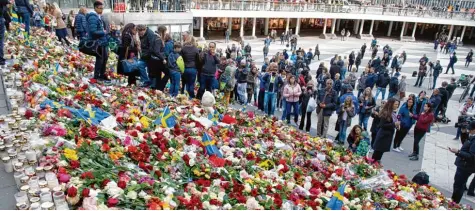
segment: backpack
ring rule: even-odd
[[[424,173],[423,171],[418,173],[413,177],[412,182],[413,182],[420,185],[425,185],[429,184],[429,176],[425,171]]]
[[[396,78],[392,78],[389,85],[389,91],[393,93],[397,93],[398,91],[398,79]]]
[[[185,68],[185,66],[184,61],[182,56],[179,56],[176,61],[176,63],[181,73],[183,73]]]

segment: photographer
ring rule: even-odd
[[[472,98],[468,98],[466,102],[459,109],[460,115],[458,118],[458,122],[456,123],[457,131],[456,138],[455,136],[454,140],[458,140],[461,135],[461,142],[464,143],[467,139],[468,134],[466,131],[470,125],[467,124],[471,123],[469,121],[473,116],[473,119],[475,114],[474,111],[474,103]]]

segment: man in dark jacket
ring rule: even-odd
[[[450,55],[450,60],[448,64],[447,69],[445,73],[446,74],[448,74],[449,69],[451,68],[452,70],[452,74],[455,74],[454,69],[454,65],[457,61],[456,53],[455,51],[451,57]]]
[[[326,82],[326,88],[318,90],[318,95],[316,100],[317,106],[318,104],[316,111],[318,116],[317,131],[317,136],[327,138],[328,126],[330,117],[336,108],[337,103],[338,99],[337,92],[333,88],[333,80],[329,78]]]
[[[75,16],[74,25],[76,34],[78,39],[81,40],[81,38],[86,37],[87,35],[88,30],[86,18],[85,13],[86,15],[86,9],[85,7],[81,7],[78,14]]]
[[[366,89],[368,87],[370,87],[372,90],[375,85],[378,79],[378,75],[375,72],[373,68],[371,68],[369,74],[368,72],[367,78],[365,82]]]
[[[240,104],[245,105],[246,105],[247,101],[247,86],[248,82],[247,81],[247,77],[250,72],[246,64],[246,60],[242,60],[240,63],[240,65],[235,73],[235,77],[237,81],[237,87],[238,97]]]
[[[336,61],[334,61],[331,65],[329,72],[331,76],[331,79],[335,79],[335,75],[338,73],[340,73],[340,67],[338,66]]]
[[[416,81],[414,85],[414,87],[419,86],[417,87],[421,87],[422,84],[425,76],[426,76],[427,71],[427,67],[425,62],[420,62],[419,70],[418,72],[418,76]]]
[[[364,43],[361,48],[361,50],[362,58],[365,54],[366,48],[367,48],[366,43]]]
[[[450,83],[447,87],[446,90],[447,90],[449,95],[448,96],[448,100],[450,100],[454,92],[457,87],[456,80],[453,76],[450,81]]]
[[[442,82],[442,87],[438,88],[439,91],[441,96],[441,102],[438,108],[438,109],[445,118],[445,114],[449,98],[449,94],[447,90],[446,89],[448,85],[449,84],[445,81]],[[435,118],[437,117],[436,115]]]
[[[269,48],[266,44],[263,48],[263,54],[265,58],[266,58],[269,52]]]
[[[440,94],[439,89],[435,89],[434,88],[433,93],[428,102],[431,103],[434,114],[435,119],[436,119],[438,112],[438,107],[440,106],[442,99],[441,95]]]
[[[202,70],[200,78],[200,87],[197,96],[198,99],[201,99],[206,89],[207,90],[211,92],[212,92],[212,86],[215,79],[216,69],[217,71],[217,65],[220,64],[220,61],[216,55],[215,56],[216,45],[214,42],[210,42],[208,48],[209,52],[204,52],[203,57],[200,59],[202,64]],[[245,88],[245,93],[246,91],[246,86]]]
[[[4,18],[4,13],[6,13],[6,7],[8,3],[8,0],[0,0],[0,65],[5,65],[4,52],[4,38],[6,27],[6,21]]]
[[[378,79],[376,84],[377,86],[377,91],[375,97],[375,101],[377,101],[379,94],[382,93],[382,100],[386,99],[385,98],[385,95],[388,84],[389,86],[390,81],[390,77],[387,71],[382,72],[384,73],[379,74]]]
[[[25,30],[29,35],[30,33],[30,18],[33,14],[33,10],[28,0],[15,0],[15,5],[17,9],[17,11],[16,11],[20,20],[20,22],[25,24]]]
[[[156,89],[160,89],[160,85],[162,72],[167,71],[166,66],[167,62],[164,53],[164,48],[162,40],[149,28],[144,25],[138,25],[137,29],[141,43],[141,60],[144,60],[147,64],[148,68],[148,72],[151,80],[154,81],[151,88]]]
[[[470,124],[470,131],[469,129],[470,139],[464,143],[460,150],[449,148],[449,151],[455,154],[456,156],[455,164],[457,168],[454,179],[453,190],[452,198],[455,203],[460,203],[462,197],[466,188],[466,184],[468,179],[475,171],[475,122],[471,122]],[[470,187],[468,191],[468,195],[474,195],[474,181],[473,179],[472,185],[473,187]]]
[[[431,67],[433,70],[432,74],[433,76],[433,85],[432,89],[435,89],[436,85],[437,79],[439,75],[442,71],[442,66],[441,68],[440,62],[438,59],[435,64]]]
[[[94,1],[94,11],[87,14],[86,19],[88,23],[88,38],[91,40],[96,40],[98,43],[98,54],[99,54],[96,58],[94,73],[94,79],[100,80],[104,80],[106,82],[110,82],[109,78],[105,74],[106,66],[108,58],[108,43],[104,23],[101,18],[104,8],[104,4],[100,1]]]

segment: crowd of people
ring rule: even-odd
[[[251,45],[243,43],[229,45],[225,50],[217,49],[216,43],[210,41],[207,46],[199,46],[194,37],[186,32],[182,34],[183,43],[173,41],[165,26],[159,26],[155,32],[146,26],[129,23],[125,25],[119,35],[109,29],[109,25],[101,18],[104,7],[103,1],[94,1],[94,12],[88,12],[83,7],[74,18],[62,17],[61,9],[53,4],[44,8],[45,17],[50,17],[58,23],[54,27],[59,40],[69,46],[70,43],[65,33],[67,27],[72,27],[76,37],[99,42],[94,71],[94,80],[106,83],[110,82],[106,68],[109,53],[108,44],[108,36],[120,37],[121,45],[116,53],[118,57],[117,72],[128,78],[128,86],[148,87],[170,93],[171,97],[183,93],[192,98],[201,99],[205,91],[209,91],[225,105],[235,103],[245,106],[255,106],[265,114],[274,118],[276,110],[282,111],[282,115],[277,118],[308,132],[311,128],[311,118],[314,112],[317,114],[317,137],[328,137],[330,117],[336,114],[337,120],[334,128],[339,133],[335,138],[337,144],[343,145],[347,142],[349,149],[366,157],[371,152],[373,161],[380,162],[384,153],[390,151],[403,152],[402,142],[414,126],[414,144],[408,159],[414,161],[419,159],[419,143],[430,129],[432,123],[445,116],[447,105],[456,88],[456,79],[452,78],[450,82],[443,81],[440,88],[435,88],[438,77],[443,69],[439,61],[431,62],[424,54],[419,61],[420,66],[415,75],[417,80],[414,86],[421,87],[423,79],[429,74],[434,77],[432,91],[428,94],[423,90],[418,95],[406,94],[406,76],[400,73],[406,61],[406,52],[394,53],[388,44],[382,48],[382,58],[379,54],[380,47],[375,38],[368,47],[365,43],[361,48],[346,55],[335,55],[328,64],[321,62],[314,76],[309,66],[316,56],[320,60],[319,45],[307,52],[298,45],[298,38],[290,33],[283,33],[280,38],[283,45],[285,41],[289,48],[268,57],[269,47],[275,40],[268,36],[264,41],[264,64],[259,68],[251,53]],[[472,152],[449,149],[462,159],[472,159],[472,163],[460,161],[457,165],[461,172],[474,171],[474,136],[462,142],[464,150],[469,150],[472,146]],[[466,116],[474,115],[473,92],[460,109],[460,114]],[[452,42],[445,42],[451,55],[447,69],[452,68],[457,61]],[[29,14],[38,12],[39,8],[21,10],[21,5],[17,4],[19,8],[19,16],[27,20]],[[453,199],[458,203],[461,199],[461,187],[456,187]],[[363,58],[370,47],[371,60],[364,64]],[[472,62],[472,50],[468,55],[466,62]],[[371,116],[373,120],[370,127],[367,125]],[[435,51],[440,42],[435,42]],[[359,66],[364,68],[359,75]],[[471,190],[474,196],[474,181]],[[28,33],[29,27],[27,23],[25,28]],[[474,135],[474,122],[471,133]],[[351,126],[350,135],[346,133]],[[357,122],[352,121],[357,116]],[[356,96],[354,90],[358,91]]]

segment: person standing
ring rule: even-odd
[[[456,80],[453,76],[450,80],[450,85],[449,83],[447,87],[446,88],[446,89],[448,92],[448,100],[450,100],[453,94],[457,87]]]
[[[195,87],[197,75],[197,68],[200,64],[199,57],[199,51],[194,42],[194,38],[190,36],[185,41],[180,54],[181,54],[184,61],[185,68],[184,72],[182,76],[182,88],[187,91],[190,98],[195,98]],[[234,78],[234,74],[230,76]]]
[[[418,72],[418,76],[416,82],[415,81],[414,87],[421,87],[422,84],[425,76],[426,76],[427,68],[426,63],[422,61],[420,61],[419,71]]]
[[[356,71],[358,72],[360,64],[361,64],[362,56],[363,56],[361,52],[359,50],[357,57],[356,55],[355,61]]]
[[[52,17],[53,15],[56,20],[56,24],[55,31],[57,37],[60,42],[65,42],[65,44],[69,46],[71,44],[67,38],[68,33],[67,32],[67,27],[63,19],[63,14],[60,8],[55,3],[51,6],[51,10],[50,10]],[[108,38],[104,37],[106,42],[105,44],[107,45],[107,39]],[[101,21],[102,23],[102,18]]]
[[[284,90],[283,95],[286,100],[286,115],[287,113],[286,119],[288,124],[290,124],[291,110],[292,109],[293,111],[295,124],[298,125],[298,120],[299,112],[298,114],[299,106],[299,98],[301,94],[302,93],[301,88],[297,82],[296,83],[296,79],[294,75],[292,75],[289,79],[287,84],[284,88]]]
[[[313,97],[315,93],[314,91],[312,82],[308,82],[304,93],[302,93],[301,112],[301,120],[299,125],[299,129],[302,130],[304,129],[304,123],[306,119],[306,129],[305,131],[309,133],[310,132],[311,124],[311,117],[313,110],[309,111],[308,108],[308,104],[311,98],[313,98]]]
[[[15,0],[16,11],[21,23],[25,24],[25,30],[28,35],[30,34],[30,18],[33,14],[33,10],[28,0]]]
[[[280,36],[281,45],[283,45],[285,40],[285,32],[282,32],[282,34]]]
[[[161,38],[155,34],[152,30],[144,25],[138,25],[137,30],[139,35],[141,47],[141,59],[146,61],[148,69],[149,76],[152,81],[151,88],[154,89],[158,89],[159,87],[158,83],[160,83],[162,72],[168,71],[166,68],[167,62],[166,58],[164,54],[164,43]],[[160,31],[164,31],[165,26],[160,26],[158,30]]]
[[[241,60],[240,64],[235,74],[235,77],[237,81],[237,90],[239,103],[242,105],[246,105],[247,101],[247,77],[250,71],[249,70],[247,67],[246,60],[244,59],[242,60]],[[201,84],[200,87],[202,86]]]
[[[471,49],[468,53],[466,57],[465,67],[469,67],[469,65],[472,61],[473,55],[473,50]]]
[[[420,115],[416,116],[413,118],[417,117],[417,120],[414,131],[414,136],[413,153],[408,156],[411,161],[415,161],[419,160],[419,143],[423,138],[427,132],[430,128],[431,124],[434,120],[434,115],[432,111],[432,106],[429,102],[424,105],[424,110]]]
[[[315,51],[313,56],[313,60],[317,55],[318,59],[319,60],[321,59],[319,58],[320,56],[319,44],[316,44]]]
[[[231,31],[230,30],[226,30],[225,33],[225,43],[229,43]]]
[[[88,31],[86,17],[85,18],[86,13],[86,9],[85,7],[81,7],[79,10],[78,14],[75,16],[74,25],[75,30],[76,34],[76,37],[80,40],[83,38],[87,37],[87,33]]]
[[[367,79],[368,75],[368,70],[364,70],[366,71],[363,71],[358,81],[359,81],[358,85],[357,89],[358,87],[358,92],[357,97],[359,98],[366,88],[366,83],[365,83]]]
[[[442,71],[442,68],[439,60],[437,60],[435,64],[435,65],[432,66],[433,72],[432,70],[433,80],[433,84],[432,89],[435,89],[437,80],[440,73],[441,75]]]
[[[379,94],[382,93],[382,100],[386,99],[385,98],[386,91],[387,87],[389,84],[391,80],[391,79],[387,71],[385,70],[383,73],[379,74],[378,79],[376,84],[377,86],[377,90],[375,98],[375,101],[377,101]]]
[[[362,95],[359,98],[359,112],[358,110],[359,118],[359,126],[361,126],[366,132],[369,118],[372,112],[372,111],[376,105],[376,101],[374,99],[370,88],[366,88]]]
[[[446,110],[449,99],[449,93],[446,88],[447,88],[448,84],[446,81],[443,81],[440,88],[438,88],[441,98],[441,102],[437,109],[435,117],[436,119],[438,115],[441,111],[442,116],[445,117]]]
[[[351,96],[347,96],[344,101],[340,106],[338,110],[337,109],[338,118],[336,124],[336,130],[338,127],[338,132],[339,132],[336,138],[337,139],[337,143],[343,145],[345,140],[346,140],[346,133],[347,129],[351,124],[352,119],[355,115],[356,108],[355,108],[353,104]]]
[[[372,110],[371,116],[373,119],[370,130],[371,134],[371,142],[370,146],[371,146],[370,152],[373,152],[373,145],[374,145],[378,130],[379,130],[379,126],[378,128],[380,122],[379,113],[386,103],[386,101],[382,101],[380,105],[381,106],[374,107],[376,108]]]
[[[168,68],[171,82],[169,92],[172,97],[176,97],[179,93],[180,86],[181,72],[177,64],[177,60],[181,55],[179,54],[181,51],[182,46],[180,42],[173,43],[173,47],[174,51],[168,55]]]
[[[391,146],[392,142],[392,138],[395,134],[395,130],[400,128],[400,122],[397,118],[395,112],[398,108],[400,103],[401,102],[391,98],[386,103],[379,113],[379,117],[380,119],[378,127],[379,128],[375,139],[375,143],[373,145],[374,153],[373,151],[372,159],[376,162],[380,163],[381,160],[384,153],[390,151]]]
[[[457,168],[454,179],[452,199],[455,203],[460,203],[462,197],[466,188],[466,184],[468,179],[475,171],[475,121],[469,123],[470,127],[469,129],[470,139],[464,143],[460,150],[449,148],[449,151],[455,154],[456,156],[455,164]],[[474,195],[474,178],[468,191],[468,195]]]
[[[365,42],[361,47],[361,53],[362,57],[361,57],[362,59],[365,54],[366,49],[367,47]]]
[[[67,27],[71,30],[72,36],[70,36],[74,39],[76,36],[75,29],[75,25],[74,20],[75,22],[75,17],[74,10],[70,10],[69,14],[67,18]]]
[[[308,67],[309,67],[310,63],[311,65],[311,60],[313,59],[313,55],[311,47],[307,53],[306,53],[304,57],[305,57],[305,62]]]
[[[216,55],[216,45],[214,42],[210,42],[208,46],[208,51],[203,52],[202,56],[201,54],[201,59],[202,69],[200,77],[200,87],[197,95],[197,99],[201,99],[206,90],[210,92],[213,92],[213,83],[215,79],[215,75],[217,70],[217,65],[221,63],[219,59]],[[246,76],[243,80],[245,84],[244,89],[245,97],[246,95]],[[243,101],[246,102],[246,99]]]
[[[399,82],[398,77],[401,75],[398,72],[394,74],[395,75],[391,77],[389,85],[389,94],[387,98],[387,99],[392,98],[398,93],[399,87]]]
[[[330,117],[335,110],[336,110],[336,106],[338,102],[338,96],[335,90],[332,89],[333,85],[333,80],[328,78],[325,82],[325,89],[320,89],[318,92],[316,102],[318,106],[317,107],[316,112],[318,117],[317,130],[317,137],[327,138],[328,126]]]
[[[264,45],[263,50],[263,54],[265,59],[266,58],[269,52],[269,46],[268,45]]]
[[[450,68],[452,69],[452,74],[455,74],[454,69],[454,65],[457,61],[456,52],[454,52],[450,57],[446,72],[445,71],[445,75],[446,73],[447,75]]]
[[[346,32],[345,27],[343,30],[342,28],[341,35],[341,41],[344,41],[345,40],[345,36]]]
[[[104,23],[101,18],[102,13],[104,9],[104,4],[100,1],[94,1],[94,11],[87,14],[86,19],[88,23],[88,39],[95,40],[99,42],[98,50],[98,54],[96,58],[94,73],[94,79],[98,80],[102,80],[106,82],[110,82],[109,78],[107,77],[105,73],[108,57],[108,46],[107,48],[108,43],[105,32]],[[60,15],[62,11],[57,11],[57,14]],[[61,19],[61,15],[59,18]]]
[[[416,108],[415,101],[416,100],[414,95],[410,95],[406,102],[401,106],[398,112],[397,118],[401,121],[401,125],[400,129],[396,131],[395,137],[394,140],[393,148],[392,150],[396,152],[401,152],[404,150],[401,146],[401,144],[415,122],[415,120],[414,116],[418,115]]]
[[[351,72],[352,68],[353,64],[354,66],[355,60],[355,54],[353,50],[349,55],[348,64],[347,71],[350,72]]]

